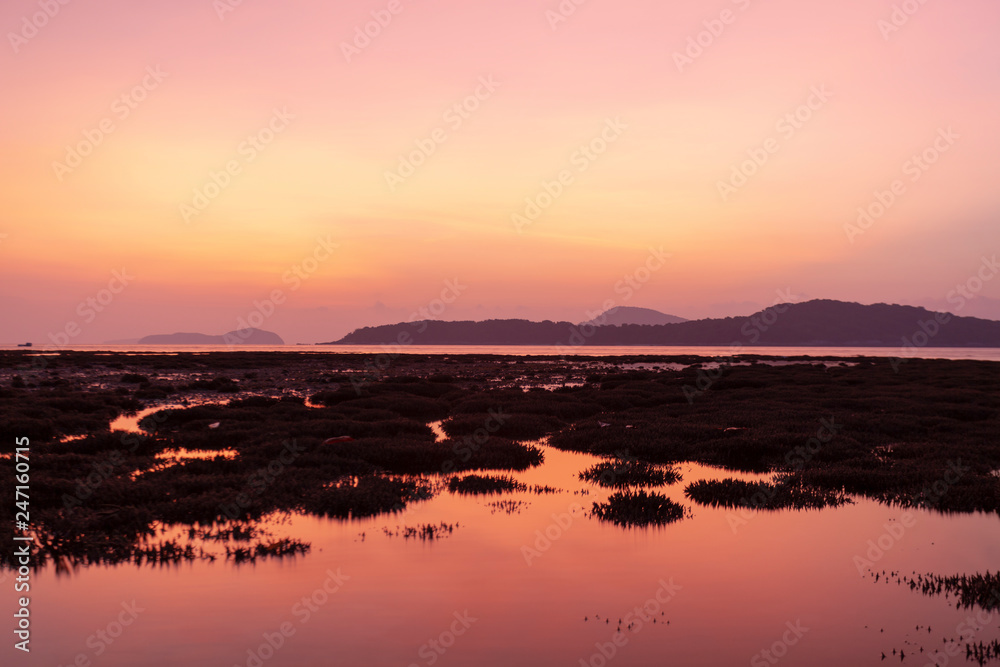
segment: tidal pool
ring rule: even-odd
[[[88,566],[58,575],[51,564],[35,573],[32,586],[33,639],[29,660],[8,645],[4,664],[161,666],[276,665],[504,665],[878,665],[903,649],[906,664],[930,664],[930,652],[941,649],[977,611],[955,609],[949,599],[925,597],[881,575],[877,583],[870,572],[949,573],[985,571],[1000,563],[1000,518],[991,514],[954,514],[892,508],[858,497],[849,505],[821,510],[757,512],[698,506],[684,496],[684,486],[699,479],[767,479],[768,475],[740,474],[693,464],[678,465],[683,481],[656,490],[693,509],[691,517],[661,528],[621,528],[590,517],[591,505],[612,491],[577,479],[580,472],[603,459],[560,451],[543,444],[544,464],[513,476],[526,485],[556,487],[556,493],[515,492],[498,496],[463,496],[443,491],[401,513],[360,520],[334,520],[299,514],[283,515],[266,524],[274,538],[291,537],[312,544],[307,554],[238,565],[221,558],[163,566]],[[403,536],[406,527],[450,525],[431,539]],[[991,614],[974,638],[988,642],[999,636],[997,615]],[[964,650],[949,664],[965,664]],[[510,511],[497,511],[497,503],[508,501]]]

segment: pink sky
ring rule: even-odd
[[[4,38],[0,77],[5,102],[0,134],[1,345],[30,340],[42,344],[75,322],[74,344],[179,331],[226,332],[257,310],[288,343],[335,339],[357,326],[404,320],[445,295],[453,302],[435,314],[447,320],[504,317],[581,320],[608,300],[693,317],[748,314],[787,290],[798,297],[915,304],[954,309],[945,297],[1000,249],[996,182],[1000,108],[1000,4],[984,0],[902,3],[915,12],[889,33],[894,3],[864,0],[820,4],[777,0],[729,0],[704,3],[588,0],[552,27],[559,1],[383,0],[346,3],[180,0],[170,3],[49,1],[8,0],[0,9]],[[986,283],[960,314],[1000,318],[1000,280]],[[344,46],[373,18],[392,19],[346,56]],[[879,212],[878,192],[888,207],[865,228],[855,227],[859,206]],[[669,255],[660,268],[644,274],[651,248]],[[700,38],[704,46],[679,65],[676,55]],[[620,287],[625,276],[645,278],[635,290]],[[747,163],[745,180],[730,176],[754,155],[761,164]]]

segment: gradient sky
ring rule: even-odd
[[[75,322],[74,344],[178,331],[224,333],[280,295],[262,325],[294,343],[334,339],[358,326],[404,320],[425,307],[444,319],[503,317],[582,320],[609,301],[693,317],[747,314],[789,292],[794,296],[949,307],[945,297],[1000,249],[997,157],[1000,153],[1000,4],[990,0],[928,1],[891,27],[894,3],[868,0],[821,3],[769,0],[584,2],[557,24],[558,0],[285,2],[207,0],[67,2],[52,17],[36,16],[46,1],[7,0],[0,9],[4,40],[0,77],[4,97],[0,169],[0,343],[44,342]],[[1000,318],[1000,280],[988,282],[960,314]],[[898,179],[901,195],[859,235],[846,228]],[[751,154],[768,157],[725,201],[718,187]],[[562,171],[566,184],[527,226],[514,222]],[[392,187],[386,179],[421,144],[435,148],[412,173]],[[374,15],[392,19],[348,58],[343,49]],[[702,52],[679,68],[677,58],[701,34]],[[669,254],[661,269],[645,273],[651,247]],[[214,196],[196,216],[186,210],[206,188]],[[212,179],[230,164],[239,169],[216,191]],[[125,270],[127,285],[106,292],[114,272]],[[910,160],[926,151],[937,160],[922,170]],[[89,153],[68,171],[67,150]],[[623,289],[624,276],[637,276],[639,289]],[[443,292],[453,304],[436,307]]]

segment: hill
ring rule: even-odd
[[[180,333],[153,335],[142,337],[137,343],[142,344],[181,345],[284,345],[283,339],[275,333],[253,328],[227,332],[222,335],[211,335],[200,333]]]
[[[588,324],[596,326],[618,326],[631,324],[644,325],[655,325],[681,323],[690,320],[647,308],[623,306],[610,309],[590,320],[580,324]]]
[[[451,345],[558,345],[729,346],[734,344],[771,346],[958,347],[1000,347],[1000,322],[933,312],[919,307],[885,304],[866,305],[830,300],[814,300],[797,304],[779,304],[745,317],[708,319],[658,325],[595,326],[565,322],[515,320],[457,321],[425,321],[361,328],[330,344]]]

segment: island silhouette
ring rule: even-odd
[[[520,319],[494,319],[482,321],[452,321],[426,320],[360,328],[338,340],[320,344],[331,345],[419,344],[424,345],[546,345],[565,346],[588,345],[621,346],[724,346],[728,345],[882,347],[920,348],[925,347],[1000,347],[1000,322],[931,311],[921,307],[879,303],[870,305],[832,300],[812,300],[807,302],[777,304],[745,317],[714,318],[662,324],[594,324],[601,318],[579,324],[563,321],[531,321]]]
[[[254,328],[248,328],[228,332],[221,335],[212,335],[201,333],[182,333],[149,335],[139,339],[138,344],[183,345],[284,345],[284,341],[278,334]]]

